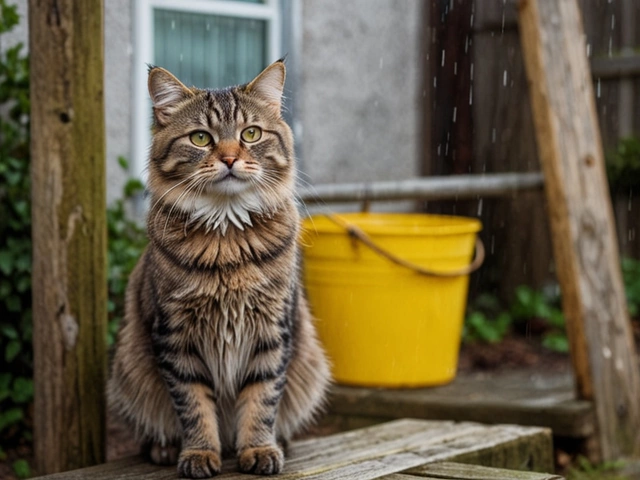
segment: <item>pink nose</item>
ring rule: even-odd
[[[231,168],[237,159],[235,156],[226,156],[221,158],[221,161],[225,163],[228,167],[229,168]]]

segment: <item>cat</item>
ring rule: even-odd
[[[117,337],[108,389],[111,410],[132,426],[152,463],[176,464],[180,477],[203,478],[220,473],[222,456],[236,451],[240,472],[275,475],[283,469],[285,442],[312,421],[323,406],[330,378],[328,361],[318,340],[300,280],[299,216],[294,199],[295,164],[292,132],[281,116],[285,68],[284,61],[274,62],[248,84],[219,90],[188,88],[164,68],[150,67],[148,83],[154,114],[153,137],[148,166],[148,189],[151,201],[146,225],[150,241],[130,277],[126,293],[126,312]]]

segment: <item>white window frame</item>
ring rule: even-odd
[[[280,0],[266,0],[264,4],[259,4],[228,0],[136,0],[134,16],[136,21],[134,31],[136,53],[133,78],[134,83],[132,158],[130,163],[132,175],[146,183],[147,175],[146,167],[151,139],[150,131],[151,123],[151,107],[147,86],[148,66],[154,63],[153,27],[154,9],[164,9],[185,12],[256,19],[266,21],[267,29],[267,49],[269,62],[276,61],[281,55],[281,21]]]

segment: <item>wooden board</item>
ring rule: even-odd
[[[550,432],[546,429],[505,425],[497,426],[487,426],[471,423],[437,422],[404,419],[356,431],[346,432],[330,436],[294,442],[289,449],[283,474],[273,478],[290,479],[356,479],[363,480],[379,478],[388,474],[399,472],[431,462],[455,460],[466,455],[490,451],[509,455],[514,462],[540,469],[552,470],[552,449]],[[137,459],[131,458],[104,465],[43,477],[49,480],[69,479],[74,480],[89,478],[93,480],[120,479],[167,479],[176,477],[175,467],[157,467]],[[256,478],[254,476],[235,473],[236,459],[224,461],[223,474],[216,478],[235,480]]]
[[[104,391],[107,369],[106,341],[107,307],[106,263],[105,139],[103,85],[103,2],[88,0],[29,0],[29,6],[32,184],[34,390],[34,454],[38,471],[50,473],[104,462],[105,415],[106,405]]]
[[[471,465],[449,462],[442,462],[427,465],[411,469],[399,474],[394,474],[384,477],[385,480],[414,480],[418,477],[425,479],[476,480],[558,480],[563,478],[557,475],[550,474],[482,467]]]
[[[497,423],[509,423],[552,428],[554,435],[578,438],[585,438],[595,433],[595,424],[592,403],[575,399],[572,376],[568,374],[549,374],[527,370],[507,373],[461,375],[451,384],[433,388],[398,390],[337,386],[332,389],[330,408],[331,419],[339,428],[346,429],[406,417],[434,420],[446,420],[473,421],[492,424]]]
[[[520,28],[539,153],[545,176],[545,187],[550,213],[556,269],[562,290],[563,306],[571,348],[572,358],[580,398],[593,399],[596,413],[600,453],[605,460],[640,454],[640,379],[620,268],[619,256],[612,211],[604,165],[604,157],[580,11],[576,0],[556,1],[527,0],[520,3]]]

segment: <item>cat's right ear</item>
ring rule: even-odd
[[[159,126],[166,125],[172,113],[176,110],[180,103],[192,97],[194,93],[177,79],[177,78],[165,69],[158,67],[153,67],[149,69],[148,84],[149,93],[153,104],[154,118]]]

